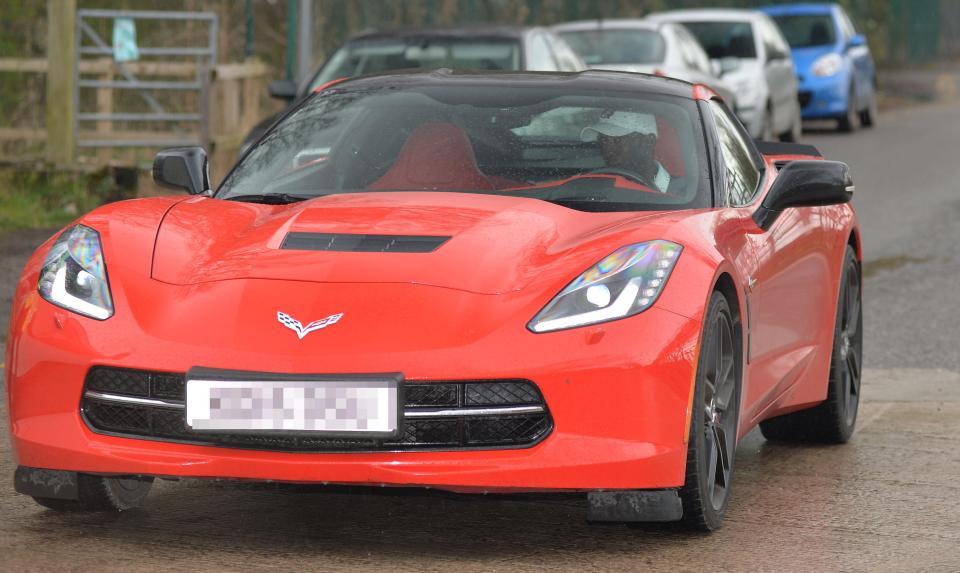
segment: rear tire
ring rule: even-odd
[[[682,526],[699,531],[712,531],[720,527],[730,498],[732,486],[740,401],[740,349],[735,334],[739,324],[726,299],[720,292],[714,292],[709,303],[702,338],[693,397],[685,483],[679,492],[683,508]]]
[[[862,359],[862,306],[860,266],[852,247],[847,246],[838,301],[827,396],[826,400],[815,407],[763,421],[760,425],[761,432],[766,439],[774,441],[805,442],[836,444],[848,442],[854,431],[860,396]]]
[[[83,512],[112,511],[119,512],[140,506],[151,489],[154,478],[138,476],[116,477],[109,477],[86,474],[78,474],[78,480],[79,500],[70,500],[36,497],[32,498],[40,505],[58,511]]]

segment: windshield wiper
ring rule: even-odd
[[[227,197],[223,200],[257,203],[272,205],[284,205],[303,201],[317,197],[313,195],[309,196],[282,193],[274,194],[250,194]]]

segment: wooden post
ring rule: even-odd
[[[102,114],[113,114],[113,90],[110,88],[98,88],[96,93],[97,113]],[[96,128],[97,136],[106,139],[110,137],[113,130],[113,122],[105,120],[96,122]],[[113,155],[112,150],[106,147],[97,148],[97,160],[100,165],[108,165]],[[114,77],[112,69],[108,72],[105,72],[99,79],[102,81],[112,81]]]
[[[244,135],[255,126],[258,121],[260,116],[260,94],[264,91],[260,76],[250,74],[242,80],[243,84],[243,107],[242,116],[240,122],[240,130]],[[253,60],[248,59],[245,63],[252,64]]]
[[[73,163],[75,155],[74,138],[74,116],[76,112],[74,102],[74,64],[76,36],[76,0],[47,0],[47,18],[48,22],[47,45],[48,70],[46,82],[46,127],[48,136],[46,146],[48,160],[57,165],[68,165]]]

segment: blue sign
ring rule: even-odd
[[[139,60],[139,52],[137,44],[135,22],[130,18],[115,18],[113,26],[113,57],[115,61],[120,62]]]

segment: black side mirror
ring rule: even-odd
[[[847,46],[849,48],[853,48],[867,45],[867,41],[865,36],[861,34],[856,34],[849,39]]]
[[[153,177],[155,182],[164,187],[186,190],[189,194],[199,194],[211,189],[207,155],[202,147],[179,147],[162,150],[156,155],[153,166]]]
[[[765,230],[769,228],[784,209],[795,207],[822,206],[849,203],[855,188],[846,163],[822,160],[796,160],[788,163],[780,169],[777,177],[762,204],[752,216],[758,226]]]
[[[277,80],[279,81],[274,81],[269,84],[269,93],[271,97],[289,101],[295,99],[297,95],[297,85],[292,80]]]

